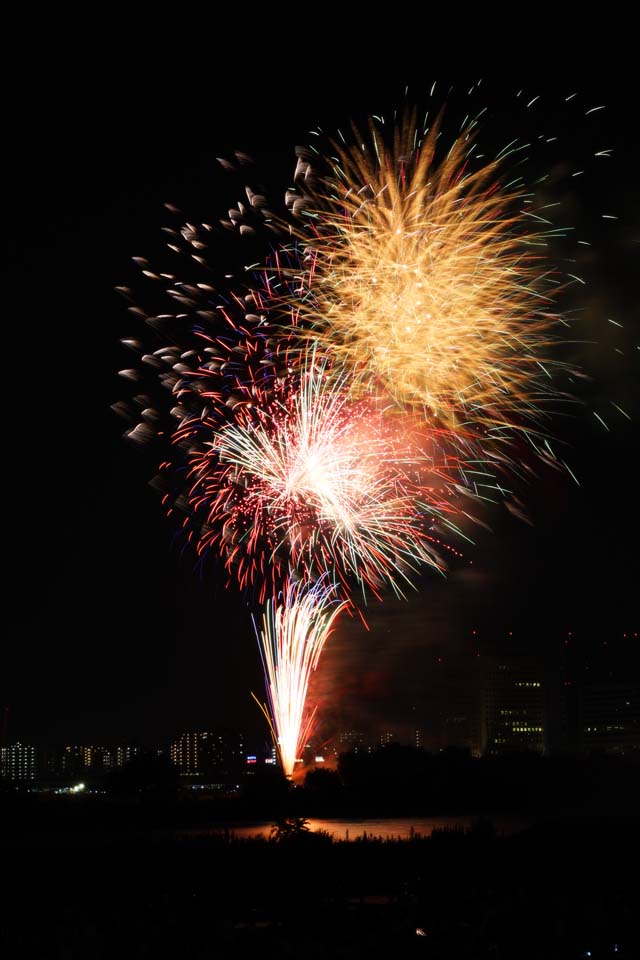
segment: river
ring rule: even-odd
[[[307,822],[310,831],[325,831],[337,840],[354,840],[366,836],[387,839],[407,839],[417,835],[428,837],[433,831],[438,829],[463,830],[469,829],[479,818],[474,816],[422,817],[363,819],[319,819],[309,818]],[[184,836],[200,836],[228,831],[240,838],[269,837],[272,825],[272,821],[249,824],[203,827],[179,831]],[[499,835],[511,835],[524,829],[531,823],[523,818],[491,817],[491,821]]]

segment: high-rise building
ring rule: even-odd
[[[73,777],[82,775],[88,771],[98,773],[110,771],[117,767],[121,767],[135,756],[139,750],[135,747],[130,745],[108,746],[86,744],[84,745],[67,745],[62,748],[48,748],[45,752],[44,772],[51,776]]]
[[[239,733],[223,732],[208,732],[201,734],[199,755],[200,763],[204,772],[213,774],[228,773],[239,770],[244,762],[245,758],[245,736]]]
[[[480,696],[478,690],[454,687],[442,709],[440,716],[441,724],[441,747],[454,747],[468,750],[474,756],[479,756],[481,751],[481,717]]]
[[[115,765],[115,759],[111,749],[101,746],[89,745],[82,748],[83,754],[84,765],[86,769],[95,771],[102,770],[106,771],[112,769]]]
[[[39,776],[44,779],[59,779],[64,773],[65,748],[60,746],[46,746],[39,751]]]
[[[524,657],[499,660],[492,664],[483,694],[482,711],[482,754],[493,754],[518,751],[546,752],[545,729],[546,725],[544,691],[541,667],[534,661]]]
[[[472,756],[480,756],[480,748],[479,711],[474,711],[471,707],[463,708],[452,711],[443,718],[443,740],[445,747],[452,747],[468,750]]]
[[[183,733],[170,744],[170,756],[173,763],[180,773],[187,776],[199,777],[231,773],[240,769],[244,761],[245,755],[244,735],[237,733],[199,731]]]
[[[1,748],[0,757],[0,774],[3,779],[25,781],[35,780],[37,775],[37,753],[35,747],[19,743],[17,743]]]
[[[180,773],[190,775],[196,775],[199,771],[199,742],[201,734],[190,732],[183,734],[171,743],[170,750],[170,756],[173,763]]]
[[[424,725],[423,745],[428,751],[436,752],[451,747],[468,750],[474,755],[480,755],[481,693],[484,677],[484,659],[463,651],[449,653],[446,657],[437,657],[433,668],[425,678],[425,689],[424,700],[421,708]]]
[[[581,692],[581,720],[583,749],[588,753],[605,753],[627,756],[631,755],[640,756],[640,685],[631,683],[605,683],[585,686]]]
[[[114,754],[111,748],[93,745],[66,745],[61,759],[62,773],[66,776],[74,776],[86,771],[107,771],[113,769],[116,765]]]
[[[61,760],[61,772],[64,777],[73,777],[81,775],[85,771],[84,760],[84,747],[77,745],[66,745],[63,750]]]
[[[129,745],[119,745],[112,752],[115,762],[116,767],[121,767],[130,762],[137,755],[139,751],[137,747]]]
[[[637,756],[640,751],[640,684],[638,675],[637,656],[634,652],[634,639],[631,634],[618,635],[606,634],[596,643],[593,637],[588,641],[569,632],[561,639],[554,667],[556,680],[555,723],[549,738],[553,747],[560,752],[579,753],[602,753]]]

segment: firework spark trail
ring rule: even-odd
[[[313,713],[305,718],[305,705],[310,676],[316,668],[322,650],[333,629],[335,621],[347,602],[337,599],[337,587],[326,576],[312,584],[302,581],[286,583],[279,600],[272,599],[267,602],[261,626],[256,632],[266,674],[269,703],[269,709],[262,707],[271,726],[285,775],[291,776],[301,748],[306,740],[313,718]]]
[[[313,579],[330,570],[348,595],[354,582],[379,594],[383,586],[390,586],[399,596],[422,564],[443,568],[429,528],[443,518],[452,529],[454,512],[452,474],[457,468],[455,461],[437,468],[437,443],[427,452],[423,436],[418,444],[407,429],[410,418],[389,416],[369,399],[356,402],[349,398],[345,381],[330,379],[327,366],[310,353],[293,386],[287,381],[273,400],[241,406],[234,422],[212,433],[208,449],[192,457],[190,497],[195,510],[206,510],[206,531],[201,539],[201,549],[215,548],[224,553],[229,570],[235,569],[240,582],[259,581],[263,595],[278,587],[278,579],[291,565],[302,575]],[[176,437],[181,442],[193,427],[187,423]]]

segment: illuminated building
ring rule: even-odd
[[[546,753],[545,726],[545,709],[544,690],[541,668],[532,661],[525,658],[498,661],[494,664],[484,690],[482,706],[482,753],[489,754],[523,751]]]
[[[338,753],[352,752],[356,753],[365,751],[367,746],[365,734],[356,730],[348,729],[340,731],[337,738],[338,742]]]
[[[381,732],[379,740],[381,746],[386,746],[396,741],[397,739],[395,735],[392,731],[386,730]]]
[[[227,733],[214,732],[201,734],[199,758],[204,772],[229,772],[239,769],[244,761],[245,755],[244,735],[237,733]]]
[[[69,745],[64,748],[62,759],[62,772],[67,776],[72,776],[86,770],[99,771],[106,771],[111,769],[116,765],[114,753],[111,748],[93,745]]]
[[[581,703],[582,748],[588,753],[596,752],[623,755],[640,755],[640,686],[636,684],[608,683],[585,686],[582,691]]]
[[[82,748],[84,764],[85,768],[89,770],[107,770],[112,769],[115,765],[115,760],[111,750],[101,746],[90,745]]]
[[[560,679],[559,688],[560,746],[565,752],[614,754],[621,756],[640,756],[640,684],[638,678],[636,639],[632,633],[617,635],[606,633],[598,643],[586,642],[569,631],[562,639],[558,658]]]
[[[196,777],[212,774],[228,773],[239,769],[244,762],[245,756],[244,736],[239,734],[202,731],[184,733],[172,742],[170,748],[170,756],[174,765],[182,775]]]
[[[411,710],[411,716],[409,742],[417,749],[422,749],[424,742],[424,732],[418,720],[418,708],[416,705],[412,705]]]
[[[88,771],[97,772],[106,772],[122,766],[133,758],[138,752],[138,748],[128,745],[114,747],[88,744],[90,745],[67,745],[63,748],[49,748],[45,754],[45,761],[44,765],[47,775],[54,776],[74,777]]]
[[[199,740],[202,734],[194,733],[184,733],[171,743],[170,750],[171,761],[181,774],[192,775],[199,773]]]
[[[139,750],[136,746],[126,745],[124,746],[117,746],[113,752],[116,767],[121,767],[128,763],[138,754]]]
[[[0,772],[3,779],[16,780],[35,780],[37,773],[37,756],[35,747],[19,743],[16,743],[1,749],[0,760]]]

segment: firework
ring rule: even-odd
[[[432,422],[443,424],[449,431],[474,429],[476,434],[528,426],[538,418],[541,404],[560,393],[551,386],[553,363],[548,356],[559,319],[553,312],[553,296],[559,283],[543,260],[543,246],[555,231],[527,208],[524,190],[502,185],[500,159],[473,165],[474,142],[469,129],[464,129],[443,159],[437,160],[438,123],[422,138],[409,122],[397,129],[390,146],[373,122],[369,138],[350,146],[331,144],[336,156],[313,197],[307,199],[309,218],[299,231],[306,240],[306,295],[299,303],[298,326],[348,372],[352,393],[385,393],[403,408],[420,408]]]
[[[302,746],[308,737],[313,719],[313,711],[305,717],[305,705],[310,675],[316,667],[323,648],[333,629],[336,619],[347,603],[336,598],[336,585],[324,577],[312,584],[290,581],[285,586],[279,600],[268,600],[261,625],[256,631],[267,681],[269,708],[263,707],[279,752],[283,769],[287,776],[291,776]]]
[[[378,594],[385,585],[400,593],[421,564],[442,568],[431,529],[442,518],[453,527],[449,514],[453,513],[452,484],[446,472],[455,470],[455,461],[436,467],[438,446],[412,434],[406,418],[394,417],[370,400],[351,400],[344,380],[331,377],[326,364],[311,353],[296,378],[286,380],[270,399],[238,405],[235,421],[216,431],[213,423],[206,451],[194,454],[190,464],[191,489],[188,494],[194,511],[206,515],[199,548],[220,551],[242,585],[258,582],[263,593],[275,589],[291,566],[302,576],[314,579],[329,570],[348,593],[353,582]],[[185,423],[175,438],[181,443],[203,423]]]
[[[354,126],[352,143],[342,136],[325,151],[299,148],[294,184],[285,197],[286,212],[273,213],[265,197],[246,187],[246,197],[220,224],[259,245],[268,232],[269,244],[238,280],[212,265],[216,228],[191,222],[168,231],[168,249],[182,268],[153,269],[146,259],[136,258],[147,282],[161,286],[173,306],[170,312],[141,313],[154,331],[155,347],[145,354],[142,340],[127,340],[168,393],[157,406],[141,391],[124,412],[133,420],[132,439],[163,443],[166,512],[182,507],[184,532],[200,553],[219,556],[234,579],[266,605],[259,636],[270,702],[265,708],[286,774],[290,775],[313,718],[304,710],[309,678],[341,609],[355,606],[354,590],[381,598],[386,587],[401,595],[421,567],[443,570],[441,530],[461,533],[455,523],[461,496],[505,498],[510,509],[520,510],[503,477],[529,469],[513,445],[524,436],[537,456],[556,461],[541,424],[554,402],[568,399],[558,382],[570,369],[553,358],[558,325],[565,322],[554,305],[567,280],[548,265],[546,247],[565,231],[548,222],[518,171],[508,171],[509,157],[522,162],[515,140],[489,161],[478,150],[477,119],[470,113],[447,146],[439,122],[417,125],[413,116],[391,129],[378,117],[363,137]],[[141,372],[127,369],[122,374],[137,383]]]

